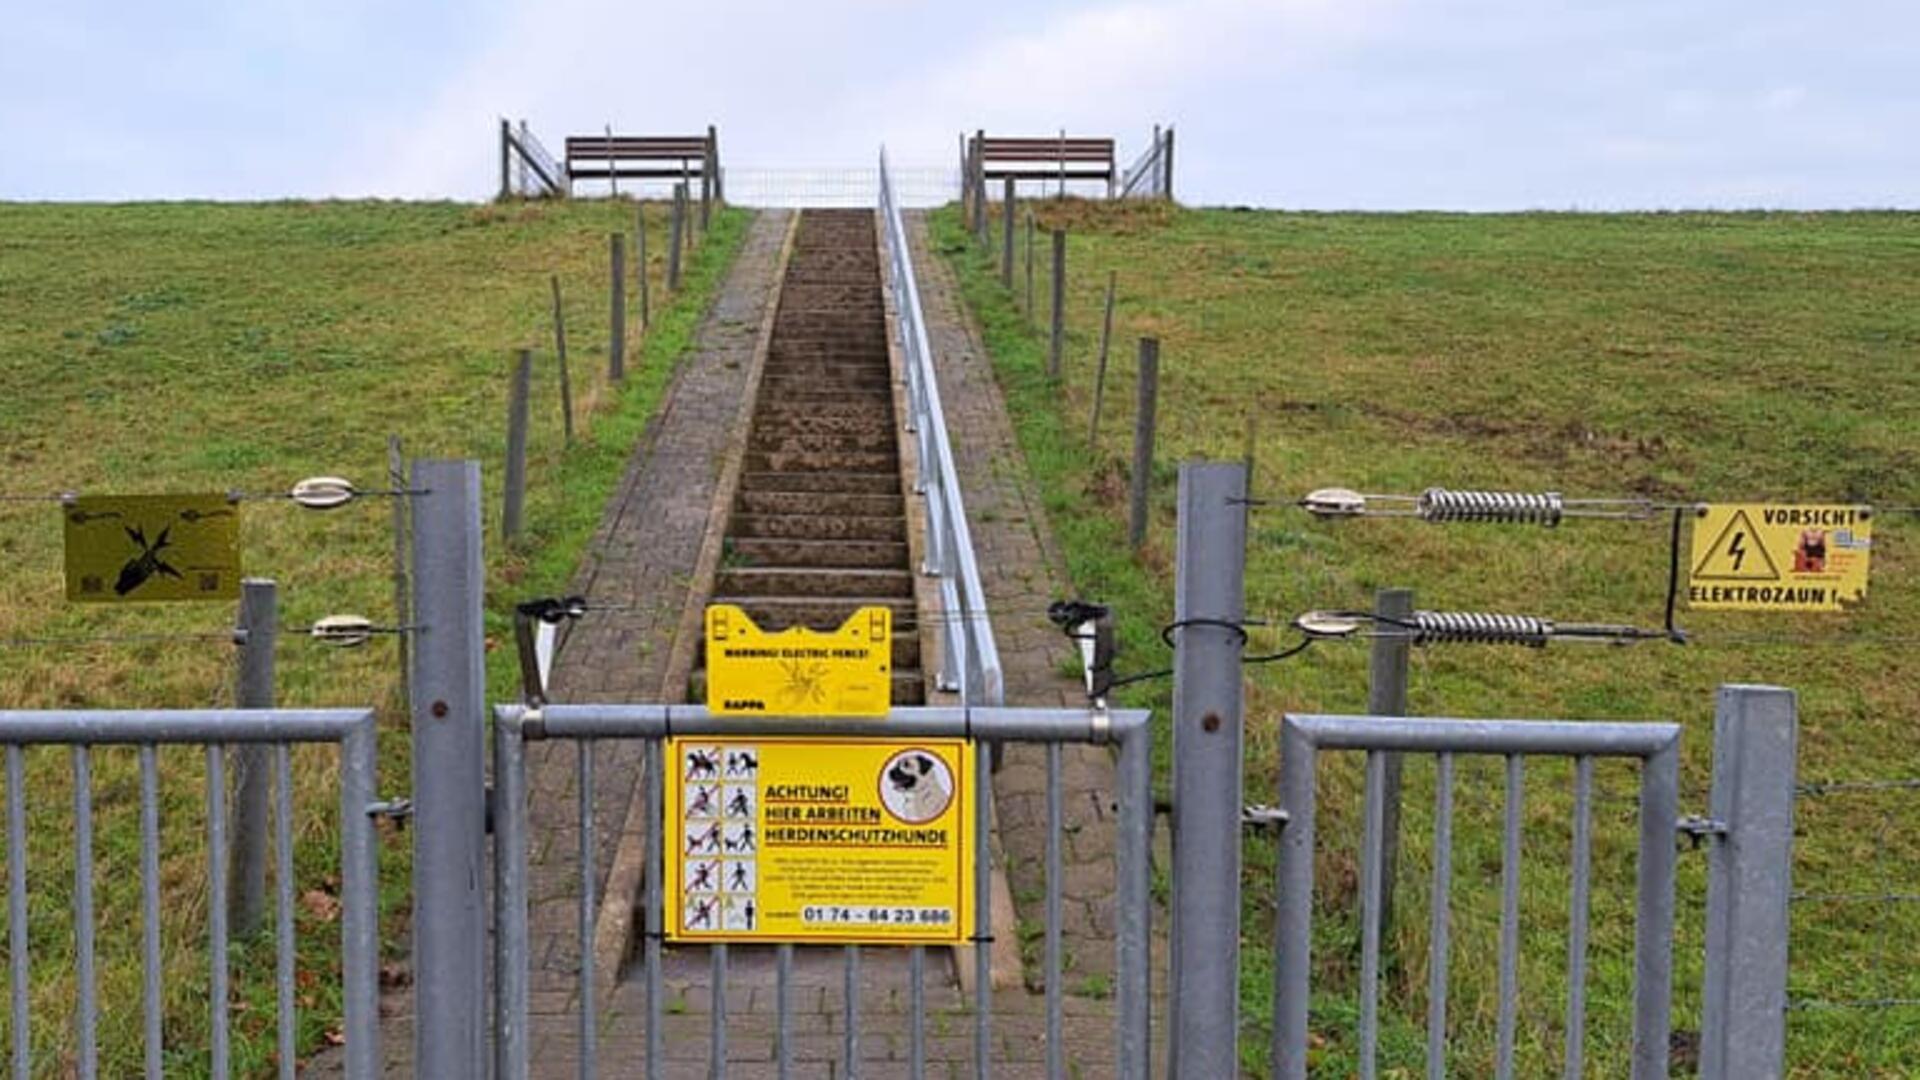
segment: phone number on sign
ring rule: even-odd
[[[948,925],[955,919],[950,908],[863,907],[841,906],[810,906],[802,909],[802,922],[811,925],[899,925],[903,926]]]

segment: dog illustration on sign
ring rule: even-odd
[[[895,754],[883,765],[880,781],[882,803],[893,816],[908,824],[923,824],[939,817],[953,801],[954,781],[950,768],[939,755],[920,749],[908,749]]]
[[[1827,550],[1826,530],[1817,528],[1808,528],[1801,532],[1794,554],[1794,573],[1824,573],[1826,568]]]

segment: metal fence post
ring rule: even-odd
[[[502,529],[504,541],[511,542],[517,540],[523,531],[523,516],[526,482],[527,435],[532,355],[531,350],[520,349],[511,376],[508,406],[506,459],[504,471]]]
[[[1161,162],[1162,172],[1163,196],[1170,201],[1174,200],[1173,176],[1174,144],[1174,129],[1172,125],[1167,125],[1163,137]]]
[[[393,497],[391,501],[391,520],[394,538],[393,569],[394,616],[398,626],[411,626],[413,622],[408,565],[408,527],[410,499],[406,497]],[[406,490],[408,482],[401,439],[396,433],[388,435],[388,486],[395,491]],[[411,701],[411,634],[394,634],[400,677],[399,683],[402,706]]]
[[[643,331],[650,326],[650,291],[645,206],[644,200],[636,200],[636,273],[640,305],[640,324]]]
[[[500,175],[500,188],[499,197],[503,200],[508,198],[512,193],[510,159],[511,130],[509,121],[503,117],[500,121],[500,140],[499,153]]]
[[[265,908],[266,866],[272,748],[262,743],[245,743],[234,750],[236,774],[228,866],[228,914],[231,933],[244,937],[258,928]],[[277,636],[277,587],[273,580],[250,578],[243,580],[239,622],[241,636],[235,706],[245,709],[272,709],[275,705],[275,648]]]
[[[1173,842],[1172,967],[1168,996],[1171,1012],[1173,1078],[1177,1080],[1237,1076],[1243,733],[1242,655],[1246,524],[1245,473],[1242,464],[1184,463],[1180,470],[1173,703]]]
[[[551,275],[550,279],[553,299],[554,329],[565,440],[569,446],[574,441],[574,426],[573,407],[561,291],[557,275]]]
[[[1139,340],[1138,394],[1130,500],[1129,533],[1130,546],[1137,550],[1144,542],[1147,528],[1148,504],[1154,449],[1158,375],[1158,338],[1144,337]]]
[[[624,379],[625,323],[624,268],[625,264],[624,233],[615,233],[609,235],[610,251],[610,319],[609,376],[611,380],[618,381]]]
[[[1066,231],[1056,228],[1052,233],[1052,241],[1050,347],[1048,359],[1048,374],[1050,379],[1056,382],[1062,377],[1062,357],[1065,333],[1064,316],[1066,263]]]
[[[411,720],[414,866],[413,953],[416,1075],[427,1077],[476,1077],[484,1075],[484,965],[486,933],[482,905],[484,797],[483,741],[485,700],[480,466],[474,461],[421,460],[413,464],[414,516],[413,540],[418,634]]]
[[[980,129],[975,132],[972,144],[972,175],[970,179],[975,187],[975,196],[973,226],[982,247],[986,248],[989,243],[986,197],[986,183],[984,169],[984,130]]]
[[[1090,412],[1088,443],[1090,453],[1096,446],[1109,354],[1117,277],[1117,271],[1110,271],[1104,307],[1092,406]]]
[[[1383,754],[1381,872],[1378,883],[1379,938],[1387,942],[1392,925],[1399,850],[1399,832],[1404,756],[1397,751]],[[1410,651],[1410,638],[1400,634],[1385,634],[1372,639],[1369,669],[1368,714],[1375,716],[1407,716]],[[1392,626],[1410,618],[1415,607],[1412,589],[1390,588],[1377,591],[1374,611],[1381,619],[1381,625]]]
[[[1709,852],[1700,1076],[1707,1080],[1783,1076],[1787,997],[1789,910],[1797,744],[1797,697],[1793,690],[1767,686],[1729,685],[1719,689],[1716,705],[1710,816],[1727,829]]]
[[[1004,179],[1003,192],[1003,216],[1002,229],[1003,235],[1001,273],[1003,287],[1011,292],[1013,285],[1014,246],[1016,197],[1015,179],[1009,176]]]
[[[667,272],[667,282],[669,290],[677,292],[680,287],[682,240],[685,228],[685,205],[682,196],[684,190],[676,185],[672,199]]]

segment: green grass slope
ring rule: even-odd
[[[307,475],[346,475],[365,488],[386,489],[386,435],[399,434],[411,456],[477,457],[483,464],[488,535],[490,683],[498,695],[516,686],[508,613],[514,600],[563,588],[637,439],[744,234],[748,213],[725,210],[697,249],[678,297],[664,290],[665,209],[648,208],[653,324],[640,348],[637,290],[629,280],[627,380],[608,384],[608,233],[633,231],[632,203],[598,202],[491,205],[365,203],[0,205],[0,497],[60,492],[281,491]],[[231,701],[227,605],[74,606],[63,600],[60,513],[47,502],[0,501],[0,708],[201,706]],[[373,499],[321,515],[276,500],[244,503],[241,529],[245,572],[279,580],[284,624],[299,627],[331,613],[356,612],[392,624],[390,505]],[[26,754],[35,1073],[66,1076],[73,1063],[72,798],[67,752],[43,749]],[[197,751],[162,754],[163,938],[169,1072],[204,1075],[207,1040],[204,758]],[[132,752],[96,752],[95,781],[103,1074],[129,1075],[140,1061],[137,781]],[[337,1021],[337,886],[332,753],[316,750],[297,755],[301,1044],[311,1050]],[[358,652],[329,651],[283,636],[278,669],[282,704],[383,705],[383,793],[404,794],[409,780],[404,719],[393,706],[397,671],[390,637]],[[497,541],[508,366],[518,347],[536,349],[526,543],[509,551]],[[234,999],[235,1069],[261,1072],[273,1057],[272,947],[265,934],[237,949]],[[580,438],[563,447],[548,275],[562,282]],[[393,833],[386,844],[387,940],[402,930],[409,835]],[[101,636],[173,639],[41,644]]]
[[[1036,204],[1040,228],[1068,228],[1067,350],[1062,386],[1045,379],[1046,266],[1036,267],[1041,311],[1025,313],[949,208],[934,215],[934,234],[982,324],[1022,442],[1083,595],[1116,603],[1124,616],[1122,673],[1164,666],[1155,630],[1171,616],[1175,464],[1187,458],[1241,459],[1251,438],[1257,468],[1246,581],[1250,613],[1282,627],[1303,609],[1369,607],[1377,587],[1414,587],[1421,608],[1512,612],[1658,626],[1667,584],[1667,522],[1570,522],[1556,530],[1313,519],[1289,504],[1321,485],[1410,494],[1432,485],[1678,500],[1795,499],[1920,504],[1920,217],[1899,214],[1389,215],[1255,213],[1070,202]],[[1920,681],[1920,516],[1884,513],[1877,522],[1873,585],[1866,605],[1846,615],[1680,613],[1696,644],[1532,650],[1455,647],[1416,650],[1411,693],[1416,714],[1677,721],[1685,724],[1683,813],[1706,812],[1714,687],[1725,682],[1773,682],[1800,691],[1802,781],[1920,776],[1912,700]],[[1920,1071],[1920,1008],[1826,1007],[1836,1002],[1920,998],[1920,906],[1823,896],[1920,892],[1920,798],[1911,790],[1802,798],[1798,808],[1794,905],[1789,1052],[1797,1076],[1908,1076]],[[1481,759],[1458,768],[1449,1046],[1453,1072],[1490,1073],[1499,905],[1501,766]],[[1555,1073],[1562,1048],[1571,768],[1543,761],[1529,770],[1523,903],[1522,1074]],[[1313,1054],[1327,1075],[1347,1075],[1355,1041],[1358,762],[1336,758],[1323,777]],[[1622,1075],[1630,1020],[1634,773],[1600,768],[1588,1043],[1590,1075]],[[1422,1068],[1432,763],[1410,761],[1403,880],[1387,978],[1386,1076]],[[1248,799],[1272,802],[1277,784],[1276,720],[1284,710],[1364,711],[1366,648],[1335,643],[1248,673]],[[1138,337],[1161,339],[1160,433],[1149,544],[1139,557],[1126,554],[1125,518]],[[1250,841],[1246,885],[1243,1059],[1264,1073],[1273,892],[1271,842]],[[1682,1032],[1698,1028],[1704,859],[1683,854],[1674,1024]],[[1089,452],[1087,438],[1102,296],[1111,271],[1119,296],[1101,430]],[[1165,684],[1146,684],[1126,696],[1164,708]],[[1256,630],[1252,647],[1264,653],[1293,635]]]

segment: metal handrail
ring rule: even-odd
[[[927,541],[923,572],[939,579],[943,608],[941,690],[958,691],[962,705],[1000,705],[1004,696],[1004,681],[948,434],[907,237],[883,147],[879,165],[879,204],[889,259],[888,278],[897,313],[909,401],[908,431],[916,436],[919,473],[918,490],[926,499]]]

